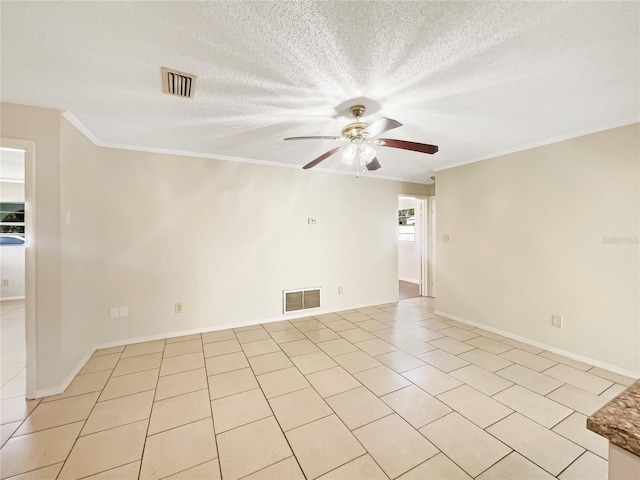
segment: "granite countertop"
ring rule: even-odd
[[[640,379],[631,386],[587,419],[587,428],[592,431],[608,439],[611,443],[640,457]]]

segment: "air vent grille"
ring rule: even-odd
[[[192,98],[194,93],[196,76],[194,75],[162,67],[162,74],[163,92],[169,94],[187,98]]]
[[[303,289],[283,291],[283,309],[284,313],[292,312],[300,310],[320,308],[320,288],[311,288],[309,289]]]

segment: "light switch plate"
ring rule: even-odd
[[[563,328],[563,317],[560,315],[552,315],[552,326],[558,328]]]

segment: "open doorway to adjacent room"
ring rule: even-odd
[[[399,243],[398,254],[398,278],[399,300],[422,296],[435,297],[435,248],[434,244],[435,236],[435,197],[400,196],[398,212],[398,239]]]
[[[26,398],[35,398],[37,386],[36,343],[36,275],[35,240],[35,145],[32,141],[1,138],[0,145],[0,275],[1,281],[0,293],[0,399],[15,405]]]
[[[1,279],[0,296],[0,331],[1,339],[0,362],[0,397],[4,400],[16,397],[24,397],[26,388],[25,300],[25,150],[0,147],[0,275]]]

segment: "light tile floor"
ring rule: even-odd
[[[17,479],[220,479],[392,479],[607,478],[607,441],[585,429],[585,418],[634,380],[434,315],[432,299],[416,298],[386,305],[113,348],[97,351],[63,394],[27,403],[20,396],[2,400],[2,426],[1,477]]]
[[[24,397],[26,376],[25,363],[25,318],[24,300],[0,301],[0,400],[19,397]]]

